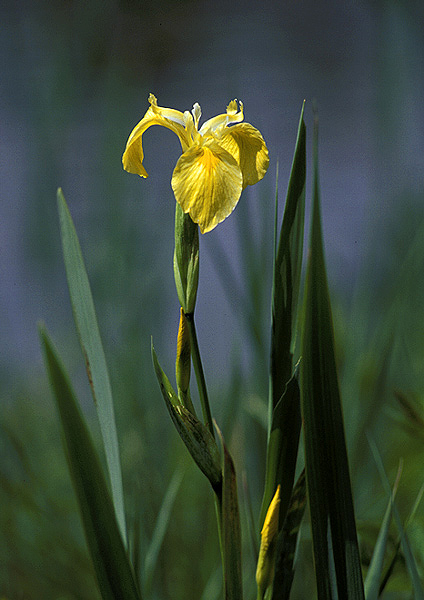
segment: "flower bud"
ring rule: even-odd
[[[191,356],[190,335],[187,321],[182,307],[180,310],[180,318],[177,341],[176,368],[176,380],[178,389],[185,393],[187,393],[189,387],[191,368]]]
[[[176,202],[175,225],[174,277],[178,296],[181,306],[186,314],[194,312],[197,292],[199,271],[199,242],[198,225],[194,223],[189,215],[184,213],[180,205]]]
[[[278,485],[276,492],[269,506],[261,533],[261,541],[256,573],[256,579],[258,590],[258,600],[262,600],[269,586],[273,584],[275,561],[275,556],[276,542],[278,530],[279,514],[280,503],[281,499],[280,494],[280,485]]]

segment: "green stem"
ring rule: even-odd
[[[204,421],[215,440],[215,434],[209,402],[204,373],[201,360],[197,338],[193,313],[184,313],[189,327],[192,360],[195,373]],[[224,560],[222,540],[222,487],[219,489],[214,489],[214,499],[218,533],[222,564],[224,569]]]
[[[208,397],[205,378],[202,365],[194,321],[194,313],[185,313],[185,315],[189,328],[191,347],[192,361],[195,372],[204,422],[215,439],[215,435],[210,407]]]

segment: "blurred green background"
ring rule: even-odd
[[[246,120],[261,130],[272,157],[267,177],[254,188],[246,190],[234,215],[201,240],[201,269],[197,313],[198,335],[215,416],[231,446],[239,475],[246,474],[254,508],[259,509],[263,483],[274,191],[277,159],[279,163],[279,195],[284,199],[302,100],[307,99],[307,128],[312,130],[312,100],[317,104],[320,122],[320,165],[324,231],[354,489],[363,555],[368,557],[386,501],[363,435],[367,429],[377,441],[390,474],[401,456],[406,460],[398,498],[406,516],[423,481],[424,301],[424,213],[423,190],[424,7],[421,1],[276,2],[90,0],[6,1],[0,7],[1,82],[0,87],[0,377],[2,406],[0,420],[0,594],[10,599],[92,599],[98,597],[61,445],[59,427],[41,359],[36,324],[42,318],[58,345],[95,436],[98,430],[73,323],[60,247],[55,189],[62,187],[77,228],[87,266],[112,379],[124,471],[129,523],[140,533],[142,555],[148,545],[169,479],[179,464],[186,470],[155,570],[150,598],[212,598],[220,597],[219,557],[212,503],[207,484],[193,466],[173,428],[159,394],[150,360],[150,335],[164,368],[172,379],[178,311],[172,268],[174,203],[169,181],[180,150],[176,135],[157,127],[144,136],[147,181],[123,172],[120,160],[130,131],[146,111],[149,91],[157,96],[159,105],[186,111],[199,101],[205,119],[224,111],[229,99],[243,100]],[[294,582],[293,598],[306,598],[314,587],[307,526],[298,556],[304,574]],[[423,514],[419,511],[411,532],[420,565],[424,555]],[[246,535],[246,598],[253,597],[254,564]],[[409,587],[400,563],[393,585],[393,597],[404,597],[399,590]]]

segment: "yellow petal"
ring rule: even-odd
[[[184,114],[177,110],[158,107],[156,99],[151,93],[149,99],[151,105],[140,122],[136,126],[130,134],[122,159],[124,169],[129,172],[137,174],[143,177],[147,177],[148,175],[143,165],[143,161],[144,155],[142,145],[142,135],[151,125],[160,125],[168,128],[178,135],[184,152],[190,142],[188,138],[188,134],[185,128],[185,121]]]
[[[179,158],[172,177],[172,186],[175,196],[185,213],[189,213],[193,221],[199,224],[202,234],[210,231],[226,218],[234,209],[240,197],[242,189],[242,177],[240,169],[235,159],[211,138],[204,141],[202,145],[194,144]]]
[[[179,125],[184,126],[184,113],[178,110],[161,107],[158,106],[156,97],[152,93],[149,96],[149,102],[151,106],[152,111],[155,115],[163,117],[169,121],[173,122]]]
[[[268,150],[261,134],[257,129],[248,123],[241,123],[224,128],[217,142],[230,153],[238,163],[242,172],[243,178],[243,189],[248,185],[253,185],[263,178],[269,166],[269,161]]]

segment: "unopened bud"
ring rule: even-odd
[[[261,541],[256,573],[256,579],[258,590],[258,600],[263,599],[268,588],[272,584],[274,576],[276,540],[278,531],[279,513],[280,503],[281,499],[280,494],[280,485],[278,485],[276,492],[269,506],[261,533]]]
[[[188,325],[183,309],[181,307],[180,312],[180,318],[177,341],[176,371],[177,388],[186,394],[189,387],[191,368],[191,354],[190,337]]]
[[[188,214],[184,213],[180,205],[176,202],[175,225],[174,275],[178,297],[181,305],[186,314],[194,312],[198,285],[199,269],[199,242],[198,225],[193,222]]]

